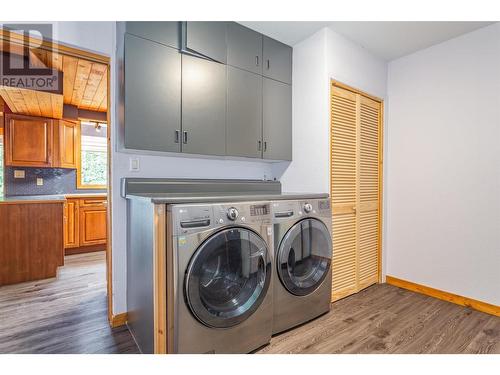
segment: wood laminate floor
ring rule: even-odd
[[[329,313],[311,322],[272,338],[271,344],[261,349],[256,353],[500,353],[500,318],[391,286],[383,284],[373,286],[333,304]],[[0,353],[137,353],[138,349],[125,326],[115,329],[110,328],[107,319],[106,283],[105,274],[105,253],[99,252],[66,257],[66,265],[60,269],[58,279],[0,287]]]
[[[57,279],[52,279],[0,287],[0,353],[138,353],[137,348],[126,326],[110,329],[107,318],[106,274],[105,252],[96,252],[65,257],[65,266],[60,268]]]
[[[274,337],[269,345],[261,349],[258,353],[441,353],[500,353],[500,318],[447,302],[385,284],[371,286],[357,294],[336,302],[329,313],[313,321]]]

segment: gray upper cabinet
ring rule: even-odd
[[[125,32],[169,46],[173,48],[180,49],[180,29],[181,27],[180,22],[171,21],[171,22],[156,21],[152,22],[140,21],[127,21],[125,24]]]
[[[292,47],[286,45],[271,38],[264,36],[263,39],[263,57],[264,61],[263,70],[263,75],[266,77],[290,84],[292,83]]]
[[[258,158],[262,157],[262,76],[233,67],[227,66],[227,120],[226,133],[227,155],[246,157],[254,157]]]
[[[280,160],[292,160],[292,89],[290,85],[270,79],[264,77],[263,82],[263,142],[264,140],[263,155],[263,159]]]
[[[193,21],[183,22],[182,33],[183,40],[182,47],[187,52],[194,53],[225,64],[227,60],[226,35],[226,30],[227,22]]]
[[[220,64],[216,62],[187,55],[182,55],[182,152],[210,155],[225,155],[226,103],[226,65]]]
[[[258,74],[262,74],[262,61],[263,36],[261,34],[234,22],[229,22],[227,28],[227,64],[236,67]]]
[[[177,50],[130,34],[125,34],[124,49],[124,74],[125,78],[124,87],[124,109],[125,133],[124,142],[126,148],[144,150],[170,152],[180,152],[180,143],[176,143],[176,136],[181,126],[181,56]]]

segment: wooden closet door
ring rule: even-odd
[[[381,103],[356,92],[332,85],[331,100],[331,179],[332,217],[333,224],[332,301],[337,300],[359,291],[379,281],[379,273],[380,224],[381,166],[381,140],[380,136],[381,112]]]
[[[336,300],[356,292],[357,288],[357,275],[356,271],[357,259],[357,232],[356,228],[357,174],[357,128],[358,106],[356,94],[334,86],[332,87],[331,130],[331,186],[333,235],[332,288],[332,299]]]
[[[358,285],[357,289],[359,290],[378,282],[379,256],[379,162],[379,149],[380,145],[379,134],[380,112],[380,103],[366,97],[358,95],[360,103],[359,126],[359,194],[357,207],[358,221]]]

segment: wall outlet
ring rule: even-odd
[[[37,178],[36,181],[36,185],[39,186],[43,186],[43,178]]]
[[[140,163],[138,158],[132,158],[132,157],[129,159],[130,163],[129,170],[132,172],[138,172],[140,169]]]
[[[25,171],[23,170],[14,170],[14,178],[20,178],[24,179],[25,177]]]

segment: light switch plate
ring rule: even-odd
[[[43,186],[43,178],[37,178],[36,181],[37,186]]]
[[[131,172],[138,172],[140,169],[140,163],[138,158],[130,158],[130,166],[129,168]]]
[[[20,178],[24,179],[25,177],[25,171],[23,170],[14,170],[14,178]]]

